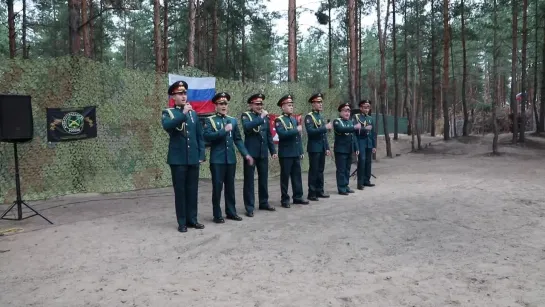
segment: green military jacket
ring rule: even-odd
[[[353,121],[354,125],[360,123],[362,127],[361,129],[355,132],[357,139],[361,149],[370,148],[376,148],[375,133],[375,123],[374,118],[370,115],[366,115],[361,113],[353,115]],[[372,125],[372,130],[369,131],[363,128],[368,125]]]
[[[224,116],[218,113],[207,118],[204,122],[204,140],[210,143],[210,164],[236,164],[236,160],[235,145],[241,155],[245,156],[249,154],[244,145],[238,126],[236,118],[229,116]],[[231,131],[227,132],[224,127],[231,122],[233,128]]]
[[[241,120],[244,131],[245,137],[244,143],[246,148],[251,156],[255,158],[267,158],[269,153],[271,155],[276,154],[276,150],[270,129],[269,119],[268,115],[262,119],[261,115],[251,111],[249,111],[242,114]]]
[[[184,114],[182,110],[178,108],[169,108],[162,111],[162,124],[163,128],[170,136],[168,153],[167,158],[167,163],[171,165],[197,165],[205,159],[205,148],[202,127],[195,112]]]
[[[356,141],[354,127],[352,120],[345,120],[341,118],[338,118],[333,121],[333,127],[335,135],[334,146],[334,152],[339,153],[350,153],[354,152],[359,151],[359,147]]]
[[[275,119],[275,126],[276,132],[279,138],[278,145],[278,156],[281,158],[298,157],[303,155],[303,149],[301,136],[297,128],[298,124],[296,118],[290,115],[284,114]]]
[[[330,149],[327,136],[327,129],[325,126],[326,124],[320,113],[315,111],[308,113],[305,117],[305,127],[308,135],[307,152],[324,152]]]

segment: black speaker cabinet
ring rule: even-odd
[[[32,140],[33,136],[33,119],[31,101],[31,96],[21,95],[4,95],[0,95],[0,141],[13,143],[20,142],[26,142]]]

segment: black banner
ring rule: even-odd
[[[46,108],[47,118],[47,137],[49,142],[61,142],[70,141],[93,138],[97,138],[96,110],[96,106],[86,106],[88,107],[74,108]]]

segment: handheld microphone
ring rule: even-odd
[[[233,138],[232,137],[232,130],[230,130],[229,133],[229,137]],[[231,124],[231,120],[229,119],[226,120],[227,124]]]
[[[192,123],[194,123],[194,120],[192,114],[193,110],[189,110],[188,113],[191,119]]]

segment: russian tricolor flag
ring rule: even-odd
[[[192,106],[195,111],[199,114],[207,113],[211,113],[215,111],[215,106],[212,102],[212,99],[215,94],[215,87],[216,77],[189,77],[173,74],[169,74],[169,85],[173,84],[174,82],[184,80],[188,86],[188,101]],[[169,98],[169,107],[174,107],[174,100]]]

